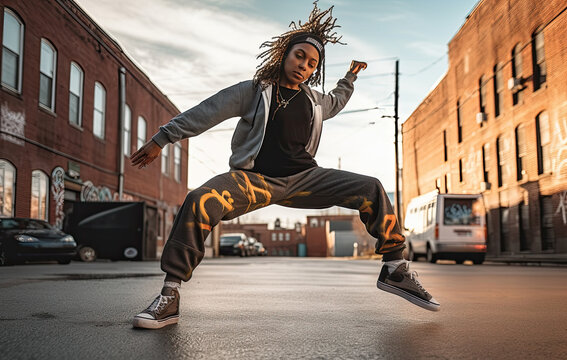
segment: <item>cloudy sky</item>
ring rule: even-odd
[[[338,18],[339,31],[347,45],[329,45],[326,49],[326,91],[332,89],[337,80],[344,75],[352,59],[369,62],[367,70],[361,73],[355,84],[355,92],[343,113],[325,123],[321,142],[316,159],[320,166],[337,168],[339,164],[342,169],[380,178],[387,191],[394,191],[394,128],[392,119],[381,117],[393,115],[395,58],[400,60],[400,118],[403,123],[447,69],[447,44],[463,23],[478,0],[320,0],[318,4],[322,10],[334,5],[333,15]],[[75,0],[100,26],[118,41],[131,58],[145,71],[156,85],[183,111],[223,88],[252,77],[258,64],[259,44],[287,30],[291,21],[305,20],[313,6],[310,0]],[[197,187],[213,176],[228,171],[231,131],[237,119],[230,119],[210,131],[190,140],[189,169],[189,188]],[[289,210],[279,207],[271,207],[248,215],[247,221],[282,219],[284,225],[304,218],[310,211]],[[356,111],[376,107],[380,109],[367,111]]]

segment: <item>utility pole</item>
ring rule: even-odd
[[[401,222],[401,203],[399,193],[399,172],[398,137],[398,129],[399,115],[398,110],[399,88],[399,60],[396,60],[395,65],[395,101],[394,108],[395,112],[394,116],[395,124],[395,180],[395,191],[394,198],[395,202],[396,214],[398,222]]]

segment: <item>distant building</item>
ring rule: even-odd
[[[302,232],[302,225],[298,223],[293,229],[287,229],[276,226],[274,229],[269,229],[267,223],[242,224],[237,222],[233,223],[222,222],[221,227],[221,235],[224,233],[231,233],[240,232],[244,233],[248,236],[253,237],[263,244],[269,256],[291,256],[293,257],[302,255],[300,247],[305,245],[305,238]]]
[[[531,259],[567,254],[567,41],[567,0],[553,0],[542,2],[527,0],[480,0],[448,45],[449,67],[446,74],[402,126],[403,132],[403,203],[405,209],[412,198],[438,188],[443,193],[482,193],[488,213],[488,255],[493,257]]]
[[[322,215],[318,216],[308,216],[305,228],[305,234],[307,250],[307,256],[312,257],[347,256],[353,256],[355,247],[357,254],[370,253],[374,253],[375,245],[376,240],[368,234],[363,224],[358,215]]]
[[[119,45],[72,0],[4,0],[1,7],[3,39],[0,102],[0,217],[10,216],[39,218],[61,227],[67,201],[145,201],[148,223],[146,236],[150,237],[158,255],[177,211],[187,192],[187,165],[188,141],[165,147],[161,157],[143,172],[129,165],[128,157],[152,136],[159,126],[180,112],[175,106],[125,54]]]

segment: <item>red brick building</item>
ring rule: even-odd
[[[488,254],[493,257],[537,260],[548,256],[563,257],[567,254],[567,80],[567,0],[551,0],[544,3],[530,0],[507,1],[503,0],[480,0],[449,44],[449,67],[446,74],[403,125],[403,197],[404,209],[412,198],[438,188],[441,192],[462,193],[482,193],[488,212]]]
[[[302,225],[298,223],[293,229],[285,229],[277,226],[273,229],[269,229],[267,224],[263,223],[251,224],[243,224],[236,222],[229,223],[224,221],[221,225],[221,234],[226,233],[244,233],[248,236],[255,238],[263,244],[269,256],[299,256],[299,247],[305,243],[305,238],[302,232]]]
[[[307,216],[307,223],[305,229],[305,234],[307,250],[307,256],[312,257],[345,256],[352,256],[354,253],[354,245],[356,242],[357,254],[363,254],[374,253],[376,240],[368,234],[364,225],[361,221],[358,215],[319,215],[317,216]]]
[[[187,141],[166,148],[159,159],[142,172],[129,165],[128,156],[152,136],[159,126],[180,112],[175,106],[125,54],[118,44],[107,34],[72,0],[4,0],[1,5],[3,42],[0,99],[0,216],[12,216],[40,218],[61,226],[66,200],[97,201],[145,201],[154,223],[158,252],[171,225],[174,215],[187,192]]]

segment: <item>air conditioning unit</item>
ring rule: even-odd
[[[480,112],[476,114],[476,120],[477,124],[481,124],[483,122],[487,120],[487,116],[486,113],[482,112]]]
[[[522,79],[520,78],[513,77],[508,80],[508,89],[513,92],[515,92],[522,88]]]
[[[481,192],[483,192],[487,191],[491,189],[491,183],[489,182],[481,182],[480,184],[480,188]]]

